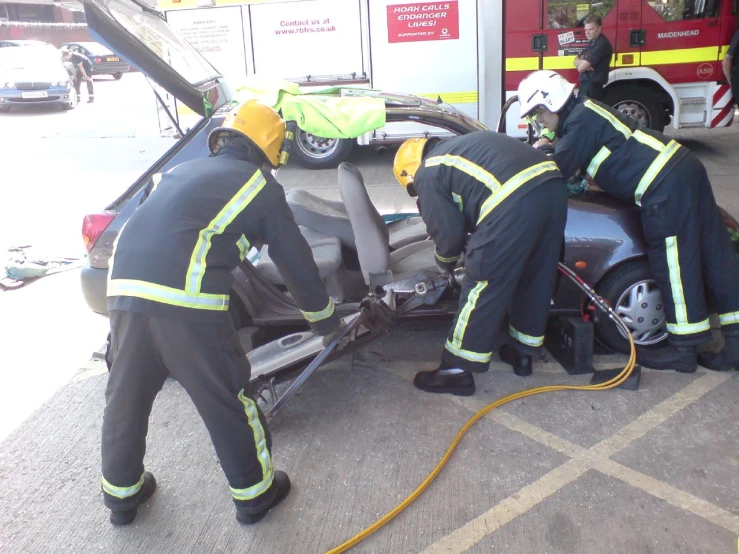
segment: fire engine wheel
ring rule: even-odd
[[[642,126],[660,132],[664,131],[665,121],[665,112],[659,102],[655,100],[653,93],[647,88],[632,85],[605,88],[604,97],[604,102],[615,109],[636,120]]]
[[[353,149],[354,141],[350,139],[336,139],[320,137],[313,135],[302,130],[298,130],[293,147],[291,150],[291,156],[301,165],[309,169],[323,169],[336,168],[339,164],[347,159]]]
[[[660,291],[653,277],[648,263],[645,259],[625,263],[606,275],[597,288],[598,293],[607,300],[629,328],[635,345],[644,347],[664,344],[668,336],[666,328],[664,310]],[[628,354],[630,347],[627,339],[611,320],[601,317],[596,328],[599,337],[610,349]]]

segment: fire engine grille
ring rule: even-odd
[[[21,82],[16,84],[16,88],[20,90],[45,90],[50,88],[50,82]]]

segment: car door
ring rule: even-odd
[[[106,46],[122,58],[127,60],[141,72],[196,113],[203,117],[210,117],[216,110],[229,102],[231,98],[231,92],[223,77],[206,59],[166,22],[161,13],[135,0],[83,0],[87,23],[92,39]]]

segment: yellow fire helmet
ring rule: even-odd
[[[286,136],[286,127],[285,122],[273,108],[252,99],[230,112],[225,119],[222,126],[212,130],[208,138],[209,149],[213,155],[217,150],[217,139],[222,132],[238,133],[251,141],[264,155],[265,159],[273,168],[277,168],[282,163],[281,154]]]
[[[397,180],[403,188],[407,189],[409,184],[413,182],[414,176],[421,165],[423,157],[424,150],[429,140],[428,138],[416,138],[406,140],[400,147],[397,152],[394,161],[393,171]]]

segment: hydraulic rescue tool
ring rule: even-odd
[[[372,340],[386,333],[395,316],[408,312],[424,304],[434,304],[448,287],[460,287],[465,271],[458,268],[453,274],[445,274],[434,278],[396,282],[379,289],[360,303],[358,312],[342,320],[342,326],[328,345],[324,346],[321,338],[308,332],[289,335],[252,351],[249,355],[253,373],[252,389],[256,397],[272,406],[265,412],[269,420],[279,412],[313,373],[328,359],[345,348],[347,344],[362,339]],[[566,265],[559,263],[559,271],[573,282],[591,301],[591,305],[614,323],[629,341],[631,352],[627,365],[616,375],[600,383],[587,385],[560,385],[531,388],[502,398],[488,405],[471,417],[458,433],[440,461],[420,486],[395,508],[363,531],[328,553],[335,554],[348,550],[382,527],[406,508],[427,488],[443,469],[463,437],[474,424],[492,410],[509,402],[534,395],[562,390],[602,391],[617,387],[625,383],[636,367],[636,351],[629,329],[608,303]],[[276,384],[278,378],[284,378],[286,372],[315,356],[282,394],[278,394]]]

